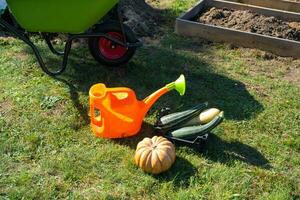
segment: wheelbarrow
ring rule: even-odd
[[[96,60],[102,64],[110,66],[119,66],[125,64],[131,59],[135,52],[136,48],[142,45],[130,28],[123,23],[123,19],[120,12],[118,0],[25,0],[7,0],[8,9],[3,7],[5,0],[0,0],[2,7],[0,5],[0,29],[6,33],[20,39],[30,46],[34,52],[40,66],[45,73],[52,76],[58,75],[64,72],[67,66],[68,58],[74,40],[82,38],[88,39],[88,44],[91,54]],[[45,41],[52,53],[63,57],[63,61],[59,69],[53,70],[46,66],[36,45],[30,39],[31,32],[40,34]],[[56,33],[62,33],[68,35],[63,52],[57,51],[53,46],[51,39]]]

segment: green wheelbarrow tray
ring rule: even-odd
[[[60,33],[72,33],[72,34],[85,32],[85,31],[96,23],[112,9],[118,2],[118,0],[6,0],[9,8],[21,27],[30,32],[37,32]]]

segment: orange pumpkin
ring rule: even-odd
[[[172,165],[175,161],[176,155],[174,146],[170,141],[163,137],[154,136],[152,139],[148,138],[146,138],[137,145],[137,147],[135,155],[135,161],[136,165],[140,167],[143,170],[148,173],[157,174],[167,171]]]

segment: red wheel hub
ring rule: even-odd
[[[124,47],[118,44],[117,44],[110,40],[103,37],[100,37],[99,42],[99,49],[102,55],[108,59],[113,60],[119,59],[125,55],[127,51],[128,50]],[[108,32],[107,35],[120,41],[123,41],[123,35],[117,32]]]

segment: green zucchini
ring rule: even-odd
[[[217,116],[214,119],[208,123],[204,125],[196,126],[185,127],[174,131],[171,131],[168,135],[175,138],[184,139],[190,139],[195,138],[198,136],[208,133],[218,126],[223,121],[224,117],[224,113],[222,112]]]
[[[199,115],[202,111],[206,109],[208,105],[208,103],[202,103],[204,104],[200,104],[188,110],[181,112],[174,113],[161,117],[158,121],[156,125],[156,128],[161,129],[166,129],[174,127],[181,123],[185,122],[189,120],[197,115]]]

